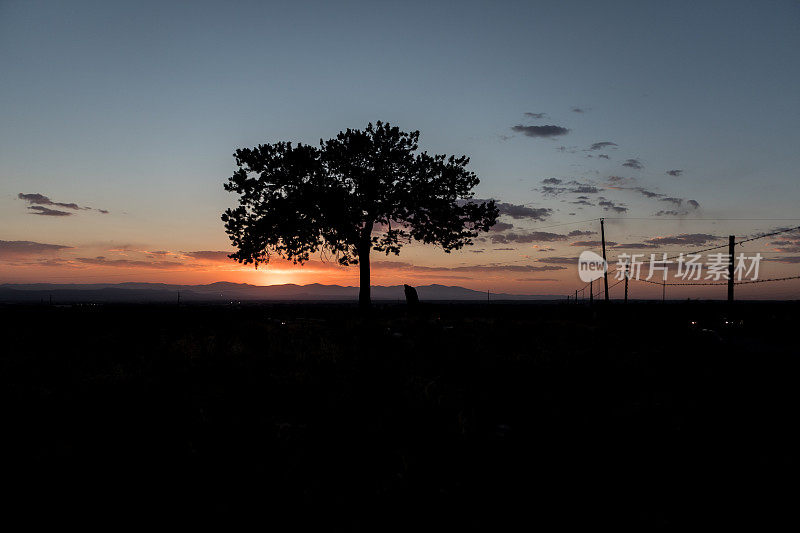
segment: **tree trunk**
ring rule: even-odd
[[[366,237],[362,237],[362,241],[359,250],[360,285],[359,296],[359,306],[361,310],[369,309],[371,305],[370,286],[370,259],[369,257],[371,249],[371,228],[366,232]]]

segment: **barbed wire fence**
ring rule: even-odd
[[[662,301],[666,300],[666,286],[710,286],[729,287],[729,302],[733,299],[733,287],[739,285],[745,285],[786,281],[800,279],[800,275],[748,280],[703,281],[695,282],[666,282],[666,270],[664,270],[664,280],[658,281],[630,276],[628,264],[624,273],[618,274],[620,267],[611,273],[606,266],[605,277],[613,273],[619,279],[607,288],[608,292],[621,283],[628,281],[633,281],[662,286]],[[676,259],[681,259],[685,254],[692,255],[698,255],[712,251],[729,248],[729,269],[728,276],[732,276],[734,270],[733,265],[734,257],[732,252],[736,246],[740,246],[746,243],[791,232],[800,231],[800,226],[794,226],[752,236],[737,242],[734,236],[729,236],[729,243],[697,250],[688,250],[668,257],[666,252],[650,252],[651,254],[662,253],[664,257],[654,262],[665,264]],[[606,291],[604,287],[595,293],[593,289],[594,281],[601,281],[603,277],[589,282],[574,291],[574,302],[579,302],[579,292],[582,300],[586,300],[586,289],[589,289],[589,301],[605,295]],[[734,218],[732,219],[696,219],[700,220],[733,220],[738,221],[749,220],[772,220],[777,221],[800,220],[800,219],[746,219]],[[583,223],[601,221],[601,229],[604,218],[597,218],[575,223]],[[607,220],[631,220],[626,217],[614,217]],[[628,298],[628,285],[626,282],[625,291],[625,302]],[[570,293],[567,297],[568,301],[573,297]],[[615,259],[619,259],[620,255],[616,255]],[[605,249],[605,239],[602,244]]]

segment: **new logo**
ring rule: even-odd
[[[585,283],[602,278],[607,270],[607,265],[603,257],[591,251],[585,251],[580,254],[578,262],[578,271],[580,279]]]

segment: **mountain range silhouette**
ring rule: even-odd
[[[358,300],[359,286],[326,285],[316,283],[307,285],[287,284],[262,286],[229,282],[218,282],[202,285],[127,282],[122,283],[68,284],[35,283],[31,284],[0,284],[0,302],[35,302],[52,300],[58,303],[93,302],[175,302],[180,292],[180,301],[209,302],[254,301],[354,301]],[[421,301],[486,301],[488,293],[457,286],[430,284],[416,287]],[[372,298],[379,301],[405,301],[404,284],[389,286],[372,286]],[[490,300],[562,300],[562,295],[523,295],[499,293],[489,293]]]

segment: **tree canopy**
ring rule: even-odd
[[[493,201],[477,203],[471,200],[479,178],[466,168],[470,158],[430,154],[418,151],[419,132],[403,132],[397,127],[379,121],[361,130],[348,129],[317,146],[280,142],[239,149],[234,153],[237,169],[225,185],[225,190],[239,194],[239,206],[226,210],[222,217],[226,230],[237,251],[230,256],[242,263],[258,265],[269,261],[271,253],[299,264],[307,261],[317,251],[343,265],[360,264],[361,304],[369,304],[369,257],[371,250],[397,255],[404,244],[413,240],[440,246],[446,253],[471,244],[481,231],[487,231],[497,220],[498,210]]]

